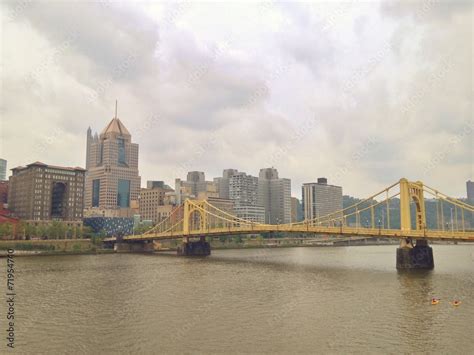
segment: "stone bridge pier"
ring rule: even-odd
[[[211,248],[210,243],[206,241],[204,236],[202,236],[199,241],[190,241],[188,237],[184,238],[182,244],[178,246],[177,251],[177,256],[209,256],[211,253]]]
[[[413,241],[409,238],[405,239],[401,239],[400,246],[397,250],[396,268],[400,270],[409,269],[425,269],[430,270],[434,268],[434,263],[433,250],[428,244],[427,240],[423,239],[417,239],[415,245],[413,245]]]

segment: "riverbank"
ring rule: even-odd
[[[6,257],[9,249],[15,250],[15,256],[50,256],[87,255],[110,254],[117,253],[112,249],[105,249],[92,243],[90,239],[71,239],[67,240],[18,240],[0,241],[0,258]],[[212,241],[211,246],[211,250],[226,250],[284,248],[321,248],[336,247],[359,246],[370,246],[399,245],[399,240],[378,240],[360,239],[356,240],[305,242],[307,241],[272,240],[272,242],[258,241],[245,242],[241,243]],[[172,252],[176,252],[176,247],[172,246],[154,250],[157,253]],[[431,244],[441,245],[458,244],[454,242],[438,241],[434,241]]]

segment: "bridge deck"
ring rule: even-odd
[[[137,235],[124,237],[123,239],[129,241],[161,240],[178,239],[185,237],[216,236],[220,236],[240,234],[267,233],[272,232],[305,233],[324,235],[334,235],[352,237],[398,238],[409,238],[435,240],[470,241],[474,243],[474,232],[470,232],[429,230],[414,230],[404,231],[397,229],[382,229],[343,227],[300,226],[282,225],[278,226],[274,225],[256,225],[251,228],[248,226],[243,227],[219,228],[210,229],[206,231],[199,230],[191,231],[188,235],[181,232]],[[109,238],[105,241],[112,241],[116,238]]]

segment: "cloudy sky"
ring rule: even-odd
[[[101,131],[114,114],[115,99],[118,99],[118,115],[140,146],[140,171],[143,186],[148,179],[163,180],[173,185],[175,177],[184,177],[188,170],[203,170],[209,180],[221,174],[224,168],[236,168],[256,176],[261,167],[275,166],[283,177],[292,178],[293,196],[300,196],[300,185],[326,175],[330,183],[342,185],[346,194],[362,197],[379,190],[402,177],[422,181],[452,196],[465,196],[465,181],[473,178],[474,131],[473,100],[473,7],[471,1],[341,2],[294,3],[275,1],[258,3],[164,2],[120,2],[107,0],[91,2],[21,0],[0,4],[1,37],[1,104],[0,157],[7,159],[9,168],[39,160],[53,165],[84,166],[86,130]]]

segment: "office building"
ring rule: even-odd
[[[230,178],[239,172],[235,169],[225,169],[223,172],[223,176],[221,177],[214,178],[214,181],[217,186],[217,190],[220,198],[228,199],[230,198],[229,193],[229,188]]]
[[[7,161],[5,159],[1,159],[0,157],[0,181],[4,181],[8,178],[6,178],[7,170]]]
[[[265,211],[265,222],[271,224],[283,224],[291,222],[291,180],[286,178],[279,178],[278,172],[274,167],[262,169],[260,171],[258,181],[258,204],[264,207]]]
[[[165,204],[165,199],[166,193],[173,192],[173,189],[163,183],[164,184],[154,184],[149,181],[146,186],[152,186],[149,188],[142,188],[140,192],[139,201],[139,213],[142,220],[151,220],[155,224],[162,220],[162,217],[168,213],[170,209],[170,207],[162,208]]]
[[[104,211],[106,215],[120,217],[130,217],[133,213],[131,209],[132,201],[136,201],[140,192],[140,186],[141,180],[138,169],[138,158],[139,146],[131,141],[131,135],[120,120],[115,116],[98,136],[97,132],[93,137],[90,127],[87,132],[86,168],[85,199],[85,208]]]
[[[247,221],[250,221],[258,223],[265,223],[265,210],[263,206],[240,205],[239,205],[234,206],[235,215],[238,217],[243,219]]]
[[[187,179],[184,181],[179,178],[175,178],[175,187],[176,203],[179,204],[183,203],[187,198],[194,199],[198,199],[202,200],[206,199],[210,197],[219,197],[217,185],[215,182],[205,180],[205,176],[204,172],[193,171],[187,173]]]
[[[12,170],[12,175],[9,182],[9,208],[18,218],[29,220],[61,220],[68,221],[81,220],[83,216],[84,182],[85,176],[85,169],[77,167],[63,167],[48,165],[40,162],[36,162],[23,167],[17,167]]]
[[[265,211],[263,206],[258,205],[258,178],[236,170],[229,170],[224,171],[224,175],[223,180],[228,179],[228,189],[229,199],[233,201],[235,205],[234,210],[237,217],[250,221],[264,223],[265,219]]]
[[[327,178],[318,178],[316,183],[304,183],[302,189],[302,199],[304,215],[304,219],[308,219],[320,218],[341,210],[343,209],[342,187],[327,184]]]

